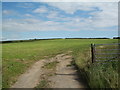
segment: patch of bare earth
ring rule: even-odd
[[[38,85],[39,81],[41,78],[40,77],[42,73],[43,75],[43,73],[42,69],[41,69],[44,64],[44,61],[46,60],[41,60],[37,62],[31,67],[23,74],[19,77],[17,81],[12,87],[13,88],[34,88],[36,85],[37,83]]]
[[[72,59],[72,57],[68,55],[64,55],[63,57],[61,56],[59,56],[58,60],[59,62],[56,68],[56,74],[48,79],[51,81],[51,88],[86,88],[86,87],[80,80],[80,76],[79,78],[78,73],[76,69],[75,70],[75,66],[71,65]]]
[[[65,54],[60,54],[52,58],[48,59],[41,60],[35,63],[32,67],[19,77],[17,81],[12,87],[13,88],[32,88],[36,87],[41,88],[47,88],[45,87],[50,88],[86,88],[85,83],[84,85],[82,81],[81,80],[79,75],[78,77],[78,73],[77,71],[73,65],[71,65],[72,57],[68,54],[71,52],[69,52]]]

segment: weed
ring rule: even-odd
[[[47,88],[48,86],[48,81],[44,79],[45,80],[41,80],[37,86],[34,88]]]
[[[56,61],[52,62],[50,62],[45,64],[43,67],[43,68],[47,69],[51,69],[55,68],[58,62]]]

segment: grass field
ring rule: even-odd
[[[90,44],[93,43],[97,44],[106,43],[116,43],[119,41],[116,39],[58,39],[56,40],[45,40],[29,42],[12,43],[8,43],[2,44],[2,54],[3,72],[3,80],[2,85],[3,88],[7,88],[15,82],[18,76],[25,72],[25,70],[29,67],[35,62],[44,58],[54,57],[54,56],[58,54],[67,52],[68,51],[73,51],[72,54],[74,58],[76,63],[79,67],[84,69],[88,64],[90,64],[91,59],[90,56]],[[93,86],[95,85],[90,85]]]

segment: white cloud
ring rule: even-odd
[[[16,0],[18,1],[14,0],[2,0],[2,2],[119,2],[119,0]]]
[[[12,13],[13,12],[8,10],[4,10],[2,11],[4,15],[8,15]]]
[[[25,2],[23,3],[19,3],[18,2],[17,7],[24,8],[30,8],[34,7],[34,4],[29,2]]]
[[[20,13],[17,11],[13,10],[9,10],[3,9],[2,11],[3,17],[6,16],[16,16],[14,17],[18,16],[21,17]]]
[[[81,10],[88,11],[94,10],[93,6],[92,8],[88,3],[83,3],[69,2],[63,2],[57,3],[59,2],[52,2],[54,3],[49,2],[48,4],[55,7],[59,8],[59,9],[64,11],[69,14],[74,14],[77,10]],[[86,4],[87,4],[87,5],[86,6]]]
[[[89,19],[81,18],[82,19],[75,17],[77,18],[72,18],[66,19],[66,22],[49,21],[45,21],[36,19],[26,19],[22,20],[24,19],[18,20],[8,20],[3,22],[3,31],[11,31],[9,30],[14,31],[22,32],[25,31],[50,31],[65,30],[75,31],[78,30],[104,30],[104,27],[99,25],[99,23],[94,23],[94,21],[92,21],[90,17]]]
[[[2,36],[0,37],[0,41],[8,40],[7,39],[7,38]]]
[[[58,3],[55,2],[51,3],[47,3],[51,6],[53,6],[59,8],[59,9],[64,11],[69,14],[74,14],[77,10],[88,11],[95,11],[93,12],[92,12],[89,14],[95,16],[92,18],[91,16],[91,19],[89,19],[92,23],[93,20],[93,23],[92,24],[90,23],[92,25],[96,25],[96,28],[98,25],[98,29],[100,27],[105,27],[116,26],[118,25],[117,21],[118,23],[118,5],[117,1],[115,4],[115,2],[109,3],[111,2],[104,3],[106,2],[98,3],[94,3],[96,2],[90,3],[85,3],[81,2],[83,3],[68,2]],[[87,21],[88,18],[86,18]]]
[[[61,10],[67,13],[68,14],[73,14],[78,10],[80,10],[88,12],[92,11],[94,11],[89,14],[94,16],[92,17],[86,18],[86,22],[87,21],[89,20],[91,25],[94,25],[99,28],[100,27],[109,27],[116,26],[118,25],[117,21],[118,23],[118,3],[116,2],[103,2],[99,3],[91,2],[88,3],[84,2],[79,3],[73,2],[51,2],[47,3],[47,4],[53,7],[59,8]],[[48,12],[47,18],[53,19],[54,20],[65,21],[69,21],[74,20],[74,19],[68,17],[64,17],[66,16],[60,14],[58,9],[58,11],[53,11],[49,10],[48,11],[46,7],[39,7],[41,8],[37,8],[34,12],[36,11],[38,13]],[[82,22],[81,18],[83,17],[79,17],[79,18],[76,19],[76,17],[75,19],[79,24],[80,19]]]
[[[78,10],[88,11],[92,11],[92,10],[94,11],[89,13],[89,14],[94,16],[91,16],[86,18],[78,16],[70,17],[60,13],[58,9],[58,11],[52,11],[47,9],[46,7],[42,6],[38,8],[33,11],[35,13],[48,13],[47,18],[52,21],[45,21],[38,19],[33,18],[35,17],[23,19],[17,20],[12,19],[10,20],[4,20],[3,25],[3,30],[24,31],[37,31],[60,30],[109,30],[111,29],[109,27],[113,27],[118,25],[117,20],[118,22],[118,12],[117,3],[47,3],[50,5],[54,7],[56,7],[65,12],[72,15]],[[31,16],[28,14],[26,14],[26,16]],[[97,9],[99,10],[96,10]]]
[[[43,21],[36,19],[26,19],[22,20],[8,20],[3,22],[3,30],[7,30],[5,31],[10,30],[17,31],[15,30],[21,31],[25,31],[23,30],[28,31],[39,31],[52,30],[56,30],[60,27],[59,23],[51,21]]]
[[[116,3],[109,3],[103,4],[105,3],[101,4],[103,3],[99,4],[98,4],[100,9],[103,11],[99,12],[98,11],[95,15],[94,13],[95,18],[94,16],[95,20],[94,24],[99,27],[107,27],[114,26],[118,26],[118,4]]]
[[[56,11],[49,11],[48,16],[47,14],[47,18],[53,18],[51,19],[55,18],[53,19],[58,18],[58,12]]]
[[[34,17],[30,14],[25,14],[26,17]]]
[[[44,6],[42,6],[38,8],[33,11],[35,13],[45,13],[49,10]]]

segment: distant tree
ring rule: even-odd
[[[113,39],[120,39],[120,37],[113,37]]]

